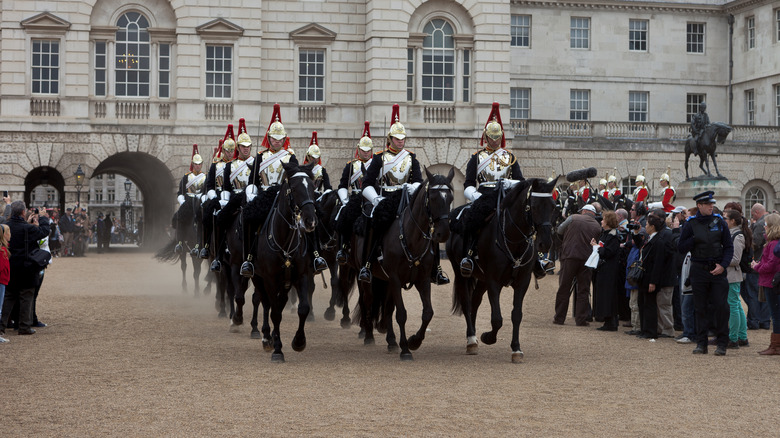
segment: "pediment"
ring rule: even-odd
[[[218,18],[196,27],[196,32],[203,38],[229,38],[236,39],[242,36],[244,32],[243,28],[222,18]]]
[[[30,32],[55,33],[60,33],[64,34],[70,27],[71,23],[48,12],[44,12],[21,21],[21,27],[25,29],[25,31]]]
[[[305,43],[312,43],[316,42],[323,43],[331,43],[336,37],[336,33],[316,23],[311,23],[289,33],[290,37],[298,44]]]

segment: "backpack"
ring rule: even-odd
[[[741,272],[745,274],[754,272],[752,266],[751,268],[751,263],[753,259],[753,251],[752,246],[749,242],[745,242],[745,247],[741,256],[739,265]],[[734,238],[738,235],[744,235],[742,231],[739,231],[734,234]]]

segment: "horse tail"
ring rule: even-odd
[[[155,254],[154,258],[155,258],[163,262],[174,263],[180,260],[180,254],[175,252],[174,250],[177,243],[175,240],[172,240],[164,246]]]
[[[452,300],[451,314],[456,315],[463,315],[463,305],[470,299],[468,291],[473,289],[472,279],[464,278],[459,278],[456,276],[453,287]]]
[[[362,320],[362,307],[361,300],[358,300],[356,304],[353,309],[351,317],[352,323],[353,324],[359,326],[361,326]]]

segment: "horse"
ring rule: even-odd
[[[158,260],[174,263],[179,260],[182,274],[181,286],[183,291],[187,290],[186,272],[187,268],[187,255],[189,255],[193,266],[193,277],[195,285],[194,292],[198,297],[200,287],[201,265],[202,261],[198,256],[198,251],[196,247],[200,244],[201,220],[201,200],[197,197],[186,197],[185,201],[174,215],[172,219],[172,226],[176,229],[175,238],[158,251],[155,256]],[[202,293],[207,294],[211,286],[211,277],[207,275],[207,284]]]
[[[550,249],[552,241],[552,226],[551,219],[555,205],[551,193],[558,178],[548,183],[541,179],[531,179],[518,182],[504,194],[500,191],[497,210],[480,232],[476,242],[479,256],[475,262],[475,268],[471,278],[465,278],[460,274],[459,261],[464,253],[462,236],[454,233],[447,243],[446,250],[456,275],[453,284],[453,314],[463,314],[466,320],[467,354],[477,354],[478,346],[475,327],[477,312],[486,291],[491,305],[491,331],[482,333],[481,341],[488,345],[496,343],[497,333],[503,323],[499,302],[500,293],[503,287],[513,286],[512,334],[511,347],[513,363],[522,362],[523,354],[519,344],[519,327],[522,320],[522,304],[531,279],[533,264],[536,259],[534,251],[546,252]],[[454,210],[450,220],[455,222],[458,211]],[[505,190],[498,186],[499,191]]]
[[[733,128],[724,123],[720,122],[715,122],[707,125],[699,136],[697,144],[692,135],[689,135],[685,143],[685,159],[686,179],[690,179],[688,171],[689,158],[691,154],[699,155],[700,159],[699,167],[704,172],[706,176],[711,177],[709,165],[708,154],[711,158],[718,177],[723,178],[718,169],[716,161],[716,150],[717,144],[723,144]]]
[[[234,303],[232,297],[228,297],[227,286],[227,276],[222,272],[211,272],[212,277],[216,284],[215,305],[219,318],[232,318],[234,311]],[[221,254],[217,254],[217,239],[218,227],[213,212],[218,209],[218,199],[207,200],[202,206],[203,216],[202,224],[205,225],[206,220],[214,222],[212,227],[213,231],[210,236],[209,239],[207,248],[209,265],[218,258],[224,266],[224,256]]]
[[[314,200],[314,185],[312,171],[314,163],[300,166],[293,163],[283,163],[284,177],[273,207],[264,222],[257,236],[253,251],[255,277],[259,280],[255,285],[270,305],[270,315],[274,330],[267,335],[263,330],[263,345],[267,352],[272,348],[271,362],[284,362],[280,330],[283,310],[286,304],[290,289],[294,286],[299,301],[297,311],[299,318],[298,328],[291,344],[293,350],[299,352],[304,350],[306,345],[305,324],[310,308],[309,294],[310,286],[313,282],[313,259],[306,234],[314,231],[318,222]]]
[[[383,319],[378,326],[386,325],[389,352],[395,349],[394,334],[389,320],[394,307],[399,331],[400,360],[405,361],[413,360],[411,350],[417,350],[423,342],[426,330],[433,316],[431,297],[431,273],[435,265],[434,251],[438,251],[439,243],[446,241],[450,233],[448,219],[452,202],[454,198],[452,182],[455,168],[451,168],[448,176],[434,175],[425,169],[426,178],[411,197],[408,204],[391,223],[381,240],[382,248],[381,261],[371,264],[373,279],[371,284],[359,283],[360,297],[357,312],[365,333],[364,344],[373,344],[373,324],[378,317],[375,313],[380,306],[374,307],[372,286],[377,286],[383,296],[385,292],[388,302],[384,304]],[[403,302],[402,289],[409,290],[413,285],[417,289],[423,305],[422,322],[418,331],[407,339],[406,330],[407,312]],[[357,259],[365,242],[363,236],[356,236],[357,241],[353,246],[352,256]],[[362,266],[353,259],[353,266]]]
[[[336,218],[341,204],[337,191],[330,191],[318,197],[315,203],[318,216],[318,222],[316,232],[316,237],[319,241],[319,253],[327,261],[330,272],[331,295],[329,306],[324,313],[324,318],[332,322],[335,318],[335,306],[342,306],[342,317],[340,323],[343,328],[349,328],[351,324],[350,311],[348,304],[349,288],[346,294],[341,291],[340,279],[341,269],[336,260],[336,255],[338,243],[338,234],[336,230]],[[323,286],[327,287],[323,276]],[[314,284],[310,285],[313,293]]]

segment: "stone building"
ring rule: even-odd
[[[143,195],[145,223],[152,230],[162,230],[173,210],[175,183],[186,171],[193,142],[208,156],[227,126],[244,116],[257,146],[268,123],[273,103],[279,103],[295,150],[302,155],[313,130],[318,131],[325,165],[334,176],[352,155],[364,121],[369,119],[377,147],[382,147],[393,103],[401,104],[401,119],[410,133],[408,144],[424,164],[441,171],[454,164],[461,180],[467,159],[475,150],[492,101],[500,102],[510,142],[527,176],[543,177],[585,166],[618,173],[628,188],[638,171],[655,180],[670,165],[674,184],[685,178],[683,147],[688,119],[706,99],[711,120],[730,123],[735,129],[719,150],[719,166],[747,202],[762,201],[772,208],[778,203],[780,131],[780,6],[769,0],[636,1],[612,0],[557,2],[526,0],[275,1],[141,0],[131,3],[118,0],[0,1],[0,179],[14,197],[28,196],[44,180],[69,204],[76,199],[74,170],[81,164],[88,178],[114,173],[130,177]]]

